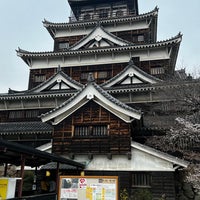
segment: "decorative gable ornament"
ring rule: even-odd
[[[87,95],[87,99],[91,100],[92,99],[94,98],[94,94],[90,93],[88,94]]]
[[[95,38],[96,42],[97,40],[98,42],[102,40],[102,36],[100,35],[96,35]]]
[[[78,42],[72,46],[71,46],[70,50],[77,50],[86,48],[101,47],[123,46],[126,46],[132,44],[133,46],[133,43],[131,43],[116,36],[112,34],[105,30],[102,26],[98,24],[95,29],[88,34],[88,35]],[[97,46],[96,42],[100,42],[99,46],[98,44]]]

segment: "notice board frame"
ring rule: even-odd
[[[106,199],[113,200],[118,200],[118,176],[70,176],[64,175],[66,176],[59,176],[59,181],[58,200],[108,200]]]

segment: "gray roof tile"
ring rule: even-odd
[[[46,123],[40,122],[40,121],[38,122],[14,122],[0,123],[0,135],[8,134],[23,133],[21,134],[44,133],[50,133],[50,135],[53,131],[53,127],[50,125]]]

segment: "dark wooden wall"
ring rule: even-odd
[[[161,198],[161,194],[165,194],[167,200],[175,200],[175,182],[174,173],[172,172],[153,172],[152,175],[152,192],[154,199],[155,200],[159,200]]]
[[[84,79],[82,75],[82,74],[93,73],[97,84],[101,84],[110,79],[116,75],[124,69],[128,64],[128,61],[127,63],[111,64],[98,65],[88,66],[80,66],[74,67],[68,68],[70,67],[64,67],[62,68],[63,72],[70,76],[73,79],[83,84],[87,84],[87,77],[86,75]],[[139,61],[135,62],[136,66],[140,68],[145,72],[150,74],[152,66],[153,67],[163,67],[165,70],[164,74],[155,74],[156,77],[165,79],[170,77],[169,66],[169,60],[159,60],[155,61],[149,61],[141,62]],[[52,76],[56,73],[58,69],[57,68],[53,68],[51,69],[38,69],[30,70],[29,85],[29,89],[31,89],[42,83],[42,81],[40,82],[36,82],[35,77],[38,76],[45,76],[45,80],[49,79]],[[101,78],[97,75],[101,72],[106,72],[106,77]]]
[[[162,194],[165,194],[167,200],[175,200],[175,182],[174,173],[172,172],[148,172],[152,175],[151,185],[149,188],[141,187],[132,187],[132,172],[116,171],[117,172],[110,171],[112,172],[106,171],[87,171],[86,170],[85,175],[92,176],[118,176],[119,184],[119,192],[125,188],[127,189],[129,193],[132,197],[133,200],[134,198],[134,191],[139,190],[143,191],[148,190],[152,195],[153,200],[160,200]],[[136,173],[135,171],[134,174]]]
[[[60,124],[55,127],[53,138],[53,153],[59,154],[105,154],[103,155],[110,154],[126,154],[131,151],[130,141],[131,143],[130,132],[130,125],[126,123],[106,110],[102,107],[91,101],[74,113],[73,116],[69,117],[61,122]],[[90,126],[101,125],[106,125],[108,129],[108,134],[98,135],[86,135],[78,136],[74,135],[74,130],[76,126],[86,126],[86,125]]]
[[[94,76],[97,76],[95,77],[94,77],[97,83],[100,84],[108,80],[117,74],[123,69],[127,66],[128,63],[122,63],[118,64],[110,64],[102,65],[88,66],[70,67],[72,68],[66,67],[64,67],[62,68],[63,72],[70,76],[73,79],[83,84],[86,84],[87,82],[87,75],[86,78],[83,78],[82,74],[85,73],[85,74],[93,72]],[[58,69],[57,68],[54,68],[50,69],[38,69],[30,70],[29,85],[29,89],[31,89],[42,83],[43,82],[37,82],[35,81],[35,77],[39,75],[44,75],[46,80],[48,79],[56,73]],[[98,73],[101,72],[105,72],[107,73],[107,77],[102,78],[98,78]]]

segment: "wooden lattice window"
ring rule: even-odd
[[[74,136],[84,136],[82,137],[87,136],[85,137],[90,136],[107,136],[108,134],[108,126],[106,125],[86,125],[80,126],[82,125],[76,125],[74,128]]]
[[[152,180],[152,176],[151,173],[147,173],[143,172],[145,173],[133,173],[132,176],[132,187],[151,187]]]
[[[144,35],[139,35],[138,38],[138,42],[143,42],[144,40]]]
[[[84,20],[90,20],[91,19],[91,15],[88,13],[84,15]]]
[[[47,81],[46,80],[46,76],[42,74],[38,74],[40,75],[35,75],[35,82],[38,82],[36,83],[41,82]]]
[[[24,111],[11,111],[9,114],[9,119],[14,119],[17,118],[15,119],[24,118]]]
[[[104,79],[108,78],[109,74],[109,72],[107,71],[98,71],[96,72],[92,72],[94,78],[97,79]],[[82,72],[81,75],[81,80],[87,80],[89,73],[92,73],[90,72]]]
[[[65,49],[69,48],[69,42],[60,42],[59,45],[59,49]]]
[[[107,18],[108,17],[108,13],[109,11],[107,9],[103,9],[99,11],[99,18]]]
[[[165,72],[164,68],[162,67],[152,67],[151,70],[151,74],[153,75],[164,74]]]
[[[116,12],[116,16],[119,17],[124,15],[124,11],[123,10],[119,10],[117,11]]]

